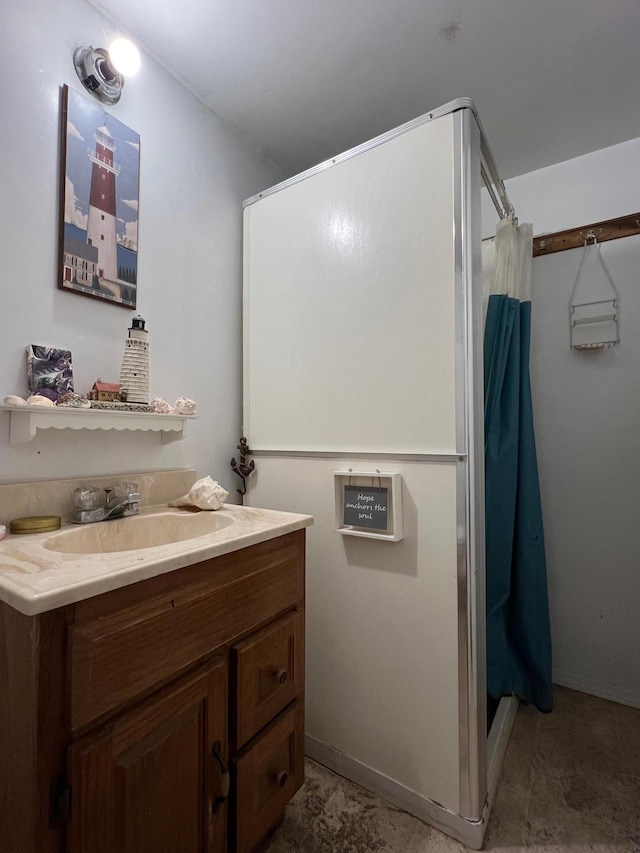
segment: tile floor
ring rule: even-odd
[[[485,842],[485,850],[517,853],[640,853],[640,711],[563,688],[555,688],[554,712],[544,716],[526,705],[520,708],[503,766],[502,775]],[[309,760],[306,782],[289,806],[285,821],[267,847],[268,853],[464,853],[468,848]]]

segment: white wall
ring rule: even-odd
[[[505,181],[508,194],[521,221],[533,222],[535,236],[571,228],[629,214],[640,210],[640,137],[629,141]],[[487,194],[483,190],[483,238],[494,235],[497,217]]]
[[[189,425],[186,439],[163,447],[158,433],[66,431],[48,430],[23,447],[8,446],[9,415],[0,412],[0,482],[194,466],[201,475],[212,473],[235,495],[237,479],[228,467],[240,432],[241,358],[241,250],[242,200],[277,182],[283,177],[266,166],[241,138],[149,57],[143,54],[142,70],[126,84],[121,103],[111,109],[117,118],[141,134],[139,274],[139,311],[148,323],[150,346],[151,396],[161,395],[172,401],[181,394],[197,399],[200,418]],[[104,46],[117,30],[82,0],[3,0],[0,9],[0,152],[0,251],[2,258],[2,333],[0,337],[0,399],[9,393],[26,394],[25,346],[34,343],[64,347],[72,350],[76,390],[86,392],[97,377],[117,382],[131,311],[56,289],[57,275],[60,86],[64,83],[84,93],[72,64],[73,49],[81,45]]]
[[[621,344],[611,350],[595,353],[578,353],[569,348],[568,305],[582,251],[578,249],[534,259],[532,297],[532,347],[531,370],[547,552],[555,682],[640,707],[640,671],[637,654],[640,644],[640,525],[638,520],[640,471],[640,291],[637,272],[640,268],[640,236],[602,243],[601,252],[621,293]],[[521,221],[533,221],[535,235],[584,225],[640,211],[640,138],[507,181],[507,189]]]

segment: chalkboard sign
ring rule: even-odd
[[[379,530],[388,530],[388,487],[368,487],[344,485],[344,524],[364,528]]]

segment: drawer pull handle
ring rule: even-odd
[[[276,674],[276,680],[281,684],[285,684],[288,680],[289,676],[287,670],[281,669]]]
[[[212,811],[215,815],[219,811],[222,804],[228,799],[230,787],[229,767],[222,754],[222,746],[220,741],[215,741],[212,751],[212,754],[219,764],[220,768],[220,794],[212,801]]]
[[[281,771],[277,776],[277,783],[279,787],[284,788],[289,777],[289,774],[285,771]]]

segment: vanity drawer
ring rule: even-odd
[[[236,791],[236,818],[235,823],[236,853],[249,853],[264,836],[275,826],[282,815],[286,805],[303,783],[304,777],[304,717],[303,702],[298,700],[281,713],[263,732],[233,759]]]
[[[298,610],[288,614],[232,648],[232,664],[235,677],[235,747],[240,748],[294,699],[303,694],[304,686],[304,610]]]
[[[282,613],[302,603],[304,594],[304,531],[297,531],[278,538],[140,582],[76,604],[74,621],[69,630],[69,646],[71,681],[71,726],[75,731],[119,708],[179,674],[209,654],[260,627]]]

